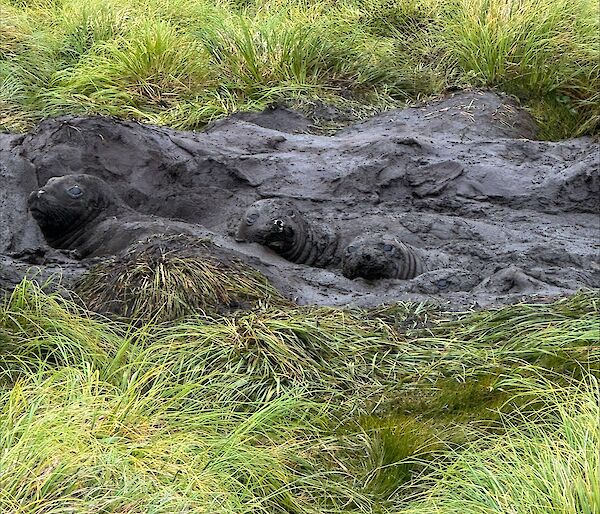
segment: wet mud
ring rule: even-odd
[[[53,177],[85,173],[104,179],[130,208],[161,226],[176,222],[212,239],[219,247],[263,272],[284,295],[301,304],[370,306],[404,300],[435,301],[448,308],[495,305],[519,300],[569,294],[583,288],[600,288],[600,186],[599,143],[588,137],[549,143],[535,140],[536,128],[529,116],[509,99],[490,92],[461,92],[422,106],[387,112],[328,136],[313,133],[309,119],[284,107],[232,116],[214,123],[202,132],[183,132],[104,117],[64,117],[46,120],[27,135],[0,134],[0,287],[8,289],[29,272],[41,279],[60,274],[65,285],[71,283],[99,258],[79,260],[75,254],[49,248],[27,207],[27,197]],[[237,242],[235,236],[241,219],[251,203],[267,198],[289,199],[311,223],[337,233],[341,242],[366,234],[384,233],[416,249],[427,271],[412,279],[352,280],[343,276],[339,266],[317,268],[287,261],[272,250],[255,243]]]

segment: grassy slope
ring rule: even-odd
[[[600,365],[598,296],[589,292],[551,305],[518,305],[495,311],[461,315],[449,321],[418,306],[366,313],[308,309],[283,312],[266,307],[260,312],[225,319],[192,317],[183,322],[135,327],[96,318],[58,296],[43,294],[35,284],[23,282],[0,308],[0,511],[5,512],[154,512],[292,513],[353,512],[509,512],[541,512],[535,506],[552,504],[555,512],[593,513],[599,504],[598,459],[600,444],[598,373]]]
[[[258,108],[282,99],[321,100],[336,103],[360,115],[443,92],[449,86],[492,86],[520,97],[541,123],[543,137],[559,138],[597,131],[600,80],[598,16],[596,0],[318,0],[0,0],[0,127],[23,131],[43,117],[76,112],[113,114],[181,128],[197,128],[216,117],[241,109]]]

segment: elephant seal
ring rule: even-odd
[[[385,234],[366,234],[356,238],[345,248],[342,259],[342,274],[346,277],[352,279],[360,277],[370,280],[389,278],[406,280],[411,279],[425,272],[425,268],[422,260],[415,249],[403,243],[391,235]]]
[[[248,208],[238,227],[236,241],[256,242],[271,249],[288,261],[309,266],[322,268],[339,264],[341,257],[338,252],[339,239],[337,234],[324,225],[313,224],[309,223],[300,211],[291,201],[272,198],[257,201]]]
[[[156,234],[192,233],[187,224],[144,215],[136,212],[125,204],[105,181],[94,176],[83,174],[76,174],[52,178],[40,189],[32,192],[28,199],[28,207],[49,245],[54,248],[73,251],[77,258],[93,257],[118,253],[134,242]]]

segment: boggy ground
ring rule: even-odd
[[[535,141],[536,128],[529,116],[509,99],[490,92],[460,92],[428,105],[387,112],[328,136],[313,134],[308,119],[281,106],[256,114],[235,115],[215,123],[202,132],[183,132],[104,117],[64,117],[46,120],[27,135],[0,134],[0,169],[3,185],[0,195],[0,282],[5,288],[16,284],[34,263],[43,276],[61,271],[67,284],[89,266],[89,262],[78,262],[66,254],[48,250],[37,227],[26,208],[26,196],[54,176],[83,172],[104,178],[132,208],[144,213],[182,220],[208,228],[219,246],[232,250],[265,274],[283,294],[301,304],[369,306],[406,299],[440,301],[451,307],[504,303],[528,296],[552,296],[600,286],[598,246],[600,179],[597,142],[587,137],[557,142]],[[293,264],[256,245],[236,243],[232,235],[245,209],[257,199],[272,197],[292,198],[311,221],[331,225],[346,236],[384,229],[433,256],[438,268],[412,280],[346,280],[337,269],[317,269]]]

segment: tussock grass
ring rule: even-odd
[[[355,314],[333,309],[319,308],[299,308],[283,310],[275,309],[207,322],[205,318],[193,318],[169,327],[160,328],[151,335],[152,344],[142,341],[146,346],[134,364],[139,369],[151,368],[158,365],[177,382],[192,382],[218,370],[238,378],[234,388],[242,398],[265,401],[299,388],[312,396],[324,398],[336,397],[339,402],[343,392],[352,397],[352,392],[362,391],[363,399],[398,379],[403,368],[396,365],[407,348],[388,326],[378,321],[365,321]]]
[[[152,238],[128,251],[126,255],[108,260],[92,268],[75,286],[75,290],[86,306],[93,311],[147,323],[173,320],[201,312],[210,315],[222,314],[241,308],[258,308],[265,304],[280,305],[290,305],[261,273],[240,261],[216,253],[216,248],[212,243],[181,236],[171,237]]]
[[[338,457],[343,456],[344,462],[351,470],[356,482],[357,490],[377,501],[379,505],[391,507],[403,486],[411,483],[417,475],[425,470],[427,461],[444,452],[456,437],[447,424],[429,420],[421,420],[411,415],[401,415],[382,417],[373,415],[359,417],[346,424],[340,437],[341,443]]]
[[[547,305],[515,305],[496,310],[448,316],[421,305],[404,305],[368,312],[318,308],[268,309],[225,317],[192,316],[180,321],[137,326],[96,317],[57,293],[45,294],[37,284],[25,281],[1,304],[0,322],[0,510],[8,512],[95,512],[102,511],[272,513],[506,512],[510,505],[520,512],[535,512],[539,505],[565,512],[593,512],[597,509],[598,409],[598,380],[600,364],[598,294],[590,291]]]
[[[331,512],[326,502],[352,493],[341,481],[324,482],[313,455],[319,431],[311,421],[321,416],[320,407],[294,397],[280,398],[252,413],[237,413],[225,404],[216,405],[206,401],[183,407],[163,393],[163,383],[141,392],[134,381],[119,387],[103,382],[93,370],[64,368],[49,375],[42,374],[21,380],[0,397],[0,507],[3,512],[60,512],[137,511],[163,513],[186,512],[250,513],[283,512],[296,513]],[[217,382],[201,388],[219,387]]]
[[[426,327],[413,321],[429,312],[420,304],[395,308],[395,323],[390,323],[389,312],[374,311],[370,317],[359,311],[312,307],[282,308],[272,307],[225,317],[193,316],[168,324],[153,321],[134,330],[123,324],[91,318],[71,301],[56,294],[47,296],[32,282],[24,281],[5,305],[2,327],[12,345],[9,354],[29,355],[29,348],[40,348],[46,353],[57,346],[63,364],[79,360],[95,362],[120,354],[123,362],[138,370],[159,370],[176,383],[193,382],[218,371],[236,377],[237,394],[251,400],[272,398],[299,388],[322,397],[345,395],[360,391],[362,400],[387,391],[392,399],[400,388],[409,388],[416,383],[433,385],[447,381],[463,386],[481,379],[486,381],[526,362],[567,370],[569,363],[576,362],[597,368],[600,363],[598,297],[595,292],[583,293],[551,304],[510,306],[494,311],[466,314],[452,320],[430,318]],[[385,394],[379,400],[380,405],[389,396]],[[402,311],[406,325],[398,319]],[[143,298],[139,289],[133,297]]]
[[[572,360],[596,366],[600,363],[600,348],[598,342],[600,331],[600,298],[597,291],[589,291],[549,304],[519,304],[502,308],[497,310],[466,314],[451,322],[443,322],[431,330],[432,337],[421,337],[419,342],[437,348],[441,360],[434,366],[440,366],[440,375],[451,376],[462,381],[488,374],[492,370],[505,371],[513,365],[520,366],[523,362],[536,363],[546,361],[556,366]]]
[[[537,512],[540,501],[559,506],[558,511],[573,512],[593,506],[597,493],[592,485],[581,492],[584,498],[580,508],[572,495],[554,496],[572,478],[594,485],[594,472],[580,476],[577,465],[562,485],[546,476],[554,489],[540,490],[528,496],[521,491],[518,476],[519,462],[513,464],[502,459],[503,438],[515,438],[515,454],[537,436],[528,434],[530,427],[537,427],[546,440],[552,439],[554,427],[544,416],[552,405],[561,405],[566,398],[580,398],[600,376],[600,324],[597,292],[587,292],[550,304],[508,306],[498,310],[464,314],[450,320],[421,307],[408,311],[404,306],[377,310],[371,313],[393,323],[409,339],[411,350],[400,357],[403,382],[396,388],[391,387],[356,418],[343,425],[341,450],[361,492],[367,493],[392,512],[402,512],[410,504],[406,512],[463,512],[462,505],[470,505],[466,512],[507,512],[510,505],[517,512]],[[466,448],[469,452],[462,462],[465,468],[476,462],[484,468],[490,483],[465,484],[474,501],[461,494],[462,483],[448,468],[457,459],[461,459]],[[555,455],[556,462],[551,462],[555,448],[533,449],[528,471],[534,476],[538,457],[545,459],[539,465],[568,467],[573,457],[566,453]],[[572,450],[579,456],[590,449],[599,455],[600,443],[582,438]],[[494,473],[505,473],[504,481],[515,481],[514,495],[506,496],[500,492],[503,485],[509,490],[514,484],[493,484]],[[442,496],[452,498],[449,502],[432,503],[427,493],[432,487]],[[476,441],[494,443],[493,456],[483,453],[483,444],[470,447]],[[494,509],[490,509],[486,494],[505,499]],[[597,386],[582,402],[597,402]],[[578,407],[563,413],[565,420],[579,411]]]
[[[565,0],[552,1],[536,0],[503,2],[486,0],[457,0],[449,10],[442,26],[444,44],[448,46],[448,53],[469,76],[483,85],[493,85],[522,98],[532,100],[535,107],[547,111],[539,120],[545,133],[553,132],[550,123],[559,123],[558,117],[563,117],[563,137],[573,134],[580,135],[597,123],[597,92],[600,87],[600,31],[597,3],[584,1],[572,2]],[[588,102],[595,97],[596,106],[592,107]]]
[[[84,310],[76,306],[74,302],[57,293],[46,295],[40,286],[25,279],[0,306],[0,371],[6,378],[11,379],[26,371],[33,373],[40,369],[53,368],[57,366],[80,366],[88,363],[99,368],[116,354],[122,341],[122,333],[107,320],[94,319]]]
[[[258,108],[283,99],[302,101],[322,100],[356,109],[357,104],[380,110],[443,92],[447,87],[494,87],[520,97],[541,124],[543,137],[555,138],[597,132],[600,77],[597,5],[594,1],[506,0],[357,0],[305,2],[300,0],[235,1],[217,0],[124,0],[78,0],[22,2],[0,0],[0,21],[4,27],[0,39],[0,126],[13,130],[24,130],[43,117],[76,112],[118,115],[180,128],[197,128],[219,116],[241,109]]]
[[[56,88],[43,93],[49,108],[60,108],[62,101],[65,107],[81,104],[97,105],[106,113],[117,114],[121,112],[133,114],[141,109],[167,108],[179,102],[181,97],[190,96],[191,92],[201,88],[208,77],[206,67],[207,55],[195,41],[180,34],[167,23],[152,23],[148,21],[138,26],[135,39],[120,37],[92,43],[89,51],[80,57],[73,68],[69,68],[55,75]]]
[[[404,323],[393,325],[376,314],[370,319],[360,311],[320,308],[273,309],[225,318],[193,318],[152,332],[150,345],[145,337],[140,343],[144,349],[136,366],[141,369],[159,364],[177,382],[195,381],[205,374],[220,370],[238,378],[235,386],[243,398],[264,401],[300,387],[313,396],[352,401],[357,393],[362,404],[370,402],[388,410],[398,410],[396,397],[413,389],[420,403],[425,395],[435,396],[435,389],[441,387],[446,391],[442,404],[463,404],[477,397],[479,403],[497,400],[482,393],[501,375],[528,362],[547,365],[567,371],[571,362],[600,367],[598,297],[594,292],[582,294],[550,305],[518,305],[484,313],[467,314],[453,321],[438,319],[436,326],[410,328],[414,319],[428,311],[422,305],[406,306],[395,311],[404,310]],[[461,413],[468,419],[474,413]]]

